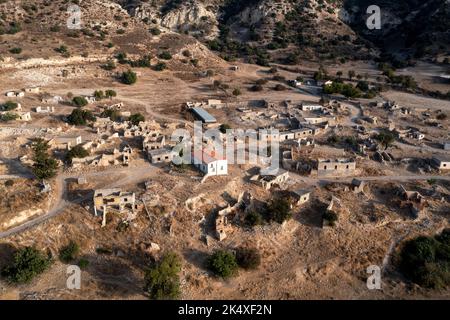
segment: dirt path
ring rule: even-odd
[[[114,169],[98,172],[90,173],[82,175],[76,174],[62,174],[56,178],[54,189],[56,191],[56,195],[53,207],[44,215],[40,216],[21,225],[0,233],[0,239],[9,237],[21,233],[42,223],[64,212],[65,209],[70,205],[76,203],[80,203],[88,199],[87,197],[83,197],[71,202],[67,198],[67,180],[80,177],[89,178],[91,179],[97,177],[106,176],[114,174],[126,173],[125,177],[118,180],[114,183],[108,186],[110,188],[115,188],[127,185],[131,183],[137,183],[145,180],[152,176],[158,174],[158,169],[149,165],[132,168],[125,168],[120,170]]]

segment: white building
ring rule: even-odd
[[[302,103],[301,108],[302,111],[319,111],[323,109],[323,106],[321,105],[306,104]]]
[[[194,166],[196,167],[206,175],[211,176],[228,175],[228,163],[227,159],[223,158],[217,158],[214,154],[210,155],[204,152],[199,153],[194,153],[192,159]]]
[[[442,170],[450,170],[450,158],[449,156],[445,156],[437,155],[432,158],[433,163],[437,169]]]

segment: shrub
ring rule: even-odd
[[[72,99],[72,104],[77,107],[83,107],[87,105],[88,103],[87,99],[83,97],[79,96],[77,96]]]
[[[13,54],[20,54],[22,52],[22,48],[16,47],[9,50],[9,52]]]
[[[59,258],[62,262],[67,263],[71,262],[75,259],[79,252],[79,247],[77,243],[73,241],[69,241],[71,242],[67,245],[61,248],[59,252]]]
[[[2,271],[2,276],[7,278],[10,282],[17,283],[25,283],[29,282],[36,276],[42,273],[50,266],[51,262],[51,258],[47,256],[38,250],[32,247],[26,247],[17,251],[14,255],[14,259],[12,264],[5,267]]]
[[[241,95],[241,90],[239,88],[235,88],[232,93],[234,96],[238,96]]]
[[[129,119],[132,124],[135,125],[139,125],[140,122],[144,122],[145,121],[145,117],[141,114],[140,113],[136,113],[136,114],[131,115]]]
[[[164,62],[161,62],[157,63],[157,64],[153,66],[153,70],[158,71],[162,71],[166,69],[167,67],[167,66]]]
[[[155,27],[150,29],[151,34],[156,35],[160,35],[161,33],[160,29]]]
[[[116,69],[116,65],[115,65],[114,61],[108,61],[108,62],[100,67],[103,69],[109,71]]]
[[[274,87],[275,92],[276,91],[282,91],[286,90],[286,87],[284,85],[278,84]]]
[[[136,83],[137,79],[137,77],[136,73],[131,70],[129,70],[127,71],[122,73],[121,79],[122,83],[129,85]]]
[[[119,111],[114,109],[110,109],[103,111],[100,116],[103,118],[111,118],[109,119],[116,122],[120,120],[121,120],[121,115]]]
[[[1,105],[0,106],[0,110],[3,111],[9,111],[17,109],[18,105],[17,103],[10,101],[8,101]]]
[[[428,237],[422,236],[409,241],[403,247],[400,254],[400,262],[399,266],[402,273],[415,283],[428,288],[443,288],[450,285],[450,229],[445,229],[441,234],[433,237]]]
[[[263,218],[261,214],[255,211],[250,211],[245,217],[245,223],[250,226],[253,227],[257,225],[261,225],[263,222]]]
[[[281,224],[287,220],[289,220],[292,216],[290,209],[290,206],[289,201],[283,198],[277,198],[275,199],[274,199],[269,203],[268,208],[269,219],[276,222]]]
[[[159,58],[165,60],[170,60],[172,59],[172,55],[169,52],[165,51],[159,54]]]
[[[219,128],[220,132],[224,134],[226,134],[227,130],[231,129],[231,126],[228,124],[221,124]]]
[[[252,269],[257,269],[261,262],[261,257],[257,249],[251,248],[244,248],[242,247],[237,249],[236,254],[236,259],[239,266],[247,270]]]
[[[327,210],[326,210],[324,214],[323,215],[323,219],[327,221],[331,225],[329,226],[334,226],[338,220],[338,216],[335,212]]]
[[[14,185],[14,180],[8,179],[10,180],[6,180],[4,184],[6,187],[10,187]]]
[[[79,269],[83,269],[87,268],[88,264],[89,266],[89,261],[86,259],[83,258],[78,261],[78,266],[81,268]]]
[[[237,271],[238,267],[235,256],[231,253],[227,251],[219,250],[214,253],[209,257],[208,262],[208,268],[217,276],[224,278],[224,279],[229,278],[235,275]]]
[[[181,262],[179,257],[174,253],[168,253],[157,263],[146,271],[145,276],[145,286],[144,290],[148,293],[151,299],[163,300],[177,299],[180,294],[179,272],[181,271]]]
[[[264,90],[264,89],[261,85],[257,84],[255,85],[254,85],[249,89],[254,92],[259,92]]]

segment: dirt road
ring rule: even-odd
[[[115,188],[127,185],[131,183],[138,183],[146,180],[152,176],[158,174],[159,169],[149,165],[143,165],[143,166],[131,168],[117,169],[112,169],[100,172],[95,172],[82,175],[76,174],[64,174],[57,176],[54,188],[56,194],[53,207],[45,214],[29,221],[21,225],[0,233],[0,239],[9,237],[21,233],[42,223],[64,212],[64,210],[71,204],[80,203],[88,199],[86,197],[80,198],[75,201],[69,201],[67,195],[67,180],[82,177],[89,179],[104,176],[122,174],[126,174],[124,178],[119,179],[107,187],[111,188]]]

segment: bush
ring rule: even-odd
[[[79,252],[79,248],[78,244],[73,241],[72,240],[69,244],[61,248],[59,252],[59,258],[62,262],[67,263],[71,262],[75,259]]]
[[[276,91],[283,91],[287,89],[284,85],[278,84],[274,87],[275,92]]]
[[[17,283],[25,283],[29,282],[36,276],[42,273],[50,266],[51,262],[51,258],[47,256],[38,250],[32,247],[27,247],[17,251],[14,255],[14,259],[12,264],[4,268],[1,273],[3,277],[7,278],[10,282]]]
[[[17,109],[18,105],[17,103],[10,101],[8,101],[1,105],[0,106],[0,110],[3,111],[9,111]]]
[[[77,96],[72,99],[72,104],[77,107],[83,107],[87,105],[88,103],[87,99],[83,97],[79,96]]]
[[[132,124],[135,125],[139,125],[140,122],[144,122],[145,121],[145,117],[141,114],[140,113],[136,113],[136,114],[131,115],[129,119]]]
[[[155,27],[150,29],[151,34],[156,35],[160,35],[161,33],[160,29]]]
[[[119,111],[114,109],[110,109],[103,111],[100,116],[103,118],[111,118],[109,119],[116,122],[121,120],[121,115]]]
[[[264,89],[261,85],[257,84],[255,85],[253,85],[250,89],[250,91],[257,92],[263,91]]]
[[[324,214],[323,215],[323,219],[327,221],[331,225],[329,226],[334,226],[338,220],[338,216],[335,212],[327,210],[326,210]]]
[[[6,187],[10,187],[14,185],[14,180],[13,180],[9,179],[11,180],[6,180],[4,184]]]
[[[424,287],[440,289],[450,285],[450,229],[445,229],[441,234],[433,237],[426,237],[422,236],[407,242],[403,247],[400,254],[400,269],[404,275],[414,282]]]
[[[89,261],[86,259],[83,258],[78,261],[78,266],[81,268],[79,269],[83,269],[87,268],[88,264],[89,266]]]
[[[153,70],[158,71],[162,71],[166,69],[167,67],[167,66],[164,62],[161,62],[157,63],[157,64],[153,66]]]
[[[172,55],[169,52],[165,51],[159,54],[159,58],[165,60],[170,60],[172,59]]]
[[[129,70],[127,71],[122,73],[121,80],[121,82],[128,85],[132,85],[132,84],[136,83],[137,79],[137,77],[136,73],[131,70]]]
[[[287,220],[289,220],[292,216],[290,209],[290,206],[289,201],[283,198],[277,198],[272,200],[269,204],[268,209],[269,219],[276,222],[281,224]]]
[[[66,157],[66,161],[69,163],[71,163],[73,158],[84,158],[88,156],[89,156],[89,152],[80,145],[77,145],[67,152]]]
[[[9,52],[13,54],[20,54],[22,52],[22,48],[16,47],[9,50]]]
[[[231,126],[228,124],[221,124],[219,128],[220,132],[224,134],[226,134],[227,130],[231,129]]]
[[[179,257],[173,253],[168,253],[156,264],[148,269],[145,274],[145,286],[144,290],[148,293],[151,299],[163,300],[176,299],[180,296],[179,272],[181,271],[181,262]]]
[[[245,223],[250,226],[253,227],[259,225],[261,225],[263,222],[263,218],[261,214],[257,212],[253,211],[250,211],[245,217]]]
[[[224,278],[224,279],[229,278],[235,275],[237,271],[238,267],[235,256],[231,252],[219,250],[214,253],[209,257],[208,262],[208,268],[217,276]]]
[[[241,95],[241,90],[239,88],[235,88],[232,93],[234,96],[238,96]]]
[[[261,257],[257,249],[251,248],[238,248],[236,252],[236,258],[238,265],[242,268],[247,270],[254,269],[258,268],[261,262]]]

